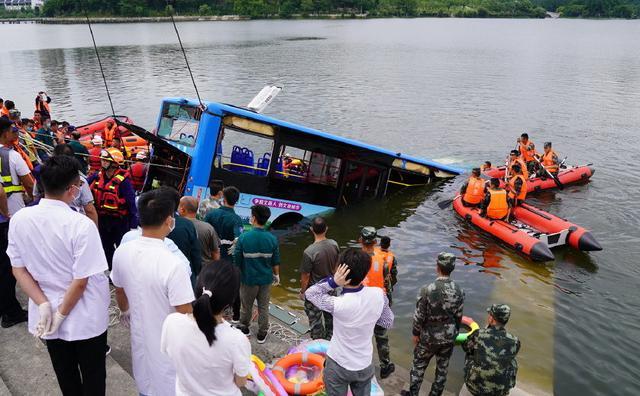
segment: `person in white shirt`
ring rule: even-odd
[[[176,372],[170,359],[160,351],[162,325],[167,316],[174,312],[191,313],[194,296],[189,274],[183,263],[166,246],[163,240],[175,226],[174,214],[176,210],[175,192],[167,188],[160,188],[142,194],[138,200],[139,217],[143,235],[135,240],[119,245],[114,254],[111,279],[116,289],[116,300],[121,312],[120,321],[131,329],[131,350],[133,365],[133,373],[139,393],[148,396],[175,395]]]
[[[106,374],[105,361],[110,294],[108,280],[104,273],[107,269],[107,263],[96,226],[89,218],[72,210],[69,205],[80,193],[78,164],[75,159],[65,156],[51,157],[42,168],[41,179],[45,192],[45,197],[38,205],[22,209],[12,217],[9,228],[9,242],[7,253],[11,260],[14,275],[23,291],[29,296],[29,332],[46,340],[47,348],[63,395],[104,395]]]
[[[375,287],[363,287],[363,282],[371,266],[371,256],[359,249],[351,248],[344,251],[339,258],[340,264],[333,277],[312,286],[305,293],[306,298],[318,308],[332,314],[334,329],[327,353],[323,377],[328,396],[345,396],[349,387],[354,396],[365,396],[371,394],[371,381],[375,371],[372,362],[373,345],[372,340],[375,325],[389,329],[393,324],[394,317],[383,289]],[[330,295],[339,286],[343,289],[341,295],[337,297]]]
[[[239,273],[236,267],[229,261],[219,261],[204,267],[198,277],[196,285],[196,298],[193,315],[176,313],[170,314],[164,322],[161,343],[161,351],[171,358],[177,370],[176,394],[182,396],[241,396],[240,387],[244,386],[251,366],[251,346],[246,336],[223,319],[223,312],[234,300],[240,286]]]

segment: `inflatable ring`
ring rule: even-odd
[[[324,357],[319,355],[305,352],[290,354],[284,357],[277,362],[272,369],[274,375],[283,387],[289,394],[298,395],[309,395],[317,392],[324,387],[322,371],[324,367]],[[309,364],[318,367],[320,371],[319,375],[313,380],[306,383],[294,383],[286,379],[286,372],[291,366],[298,365],[304,365]]]
[[[466,326],[470,328],[470,331],[465,333],[459,333],[456,338],[455,341],[456,344],[460,344],[464,343],[467,339],[469,335],[478,330],[479,330],[479,325],[471,318],[463,315],[461,323]]]

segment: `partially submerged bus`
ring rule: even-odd
[[[235,185],[242,193],[235,210],[246,222],[249,218],[251,205],[260,204],[270,207],[272,214],[270,220],[272,228],[288,226],[308,217],[332,211],[336,208],[382,197],[399,189],[427,184],[463,173],[461,169],[375,147],[367,144],[280,120],[227,104],[206,102],[201,107],[197,101],[181,98],[164,98],[153,135],[142,134],[152,142],[151,165],[145,184],[145,190],[162,185],[173,186],[186,195],[204,198],[209,194],[209,182],[219,179],[226,186]]]

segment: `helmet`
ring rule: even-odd
[[[91,141],[94,145],[101,145],[103,144],[103,140],[102,140],[101,136],[97,135],[96,136],[95,135]]]
[[[364,243],[368,243],[375,242],[375,240],[377,236],[377,232],[375,228],[370,226],[366,226],[361,229],[360,236],[361,238]]]
[[[144,151],[139,151],[136,155],[136,159],[139,160],[143,160],[147,158],[146,152],[143,150]]]
[[[100,158],[109,161],[114,162],[119,165],[123,164],[124,160],[124,157],[121,151],[116,148],[108,148],[106,149],[101,151],[101,153]]]

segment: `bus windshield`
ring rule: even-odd
[[[201,112],[198,107],[166,102],[163,106],[160,124],[158,130],[158,136],[166,140],[191,147],[194,147],[197,138],[198,128]]]

